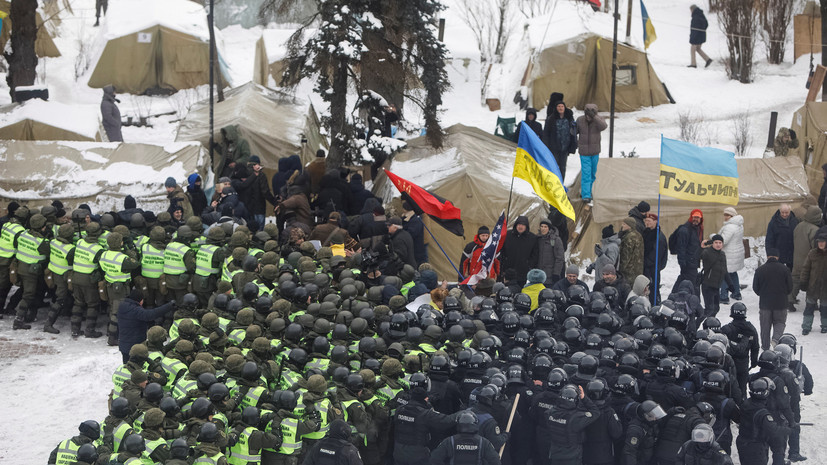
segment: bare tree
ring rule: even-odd
[[[553,9],[554,3],[553,1],[543,0],[517,0],[517,9],[527,18],[532,18],[547,14]]]
[[[4,54],[9,66],[9,70],[6,79],[9,87],[12,100],[16,102],[14,90],[18,87],[34,85],[36,77],[36,69],[38,60],[35,50],[35,44],[37,33],[36,16],[37,0],[17,0],[11,3],[9,17],[13,25],[11,33],[11,53]]]
[[[729,54],[729,59],[724,62],[729,78],[733,80],[738,80],[743,83],[750,83],[752,79],[754,48],[759,20],[755,0],[719,0],[717,13],[722,29],[726,36],[727,47]]]
[[[510,37],[516,26],[513,11],[517,3],[513,0],[459,0],[459,8],[462,19],[472,30],[481,52],[481,61],[489,63],[502,63],[504,53]]]
[[[733,121],[733,133],[735,144],[735,156],[742,157],[746,155],[751,145],[752,141],[750,134],[750,120],[748,111],[744,111],[736,115]]]
[[[680,140],[697,145],[702,136],[704,121],[703,116],[694,114],[691,110],[687,110],[678,112],[678,126],[680,131],[679,138]]]
[[[786,40],[788,27],[791,21],[794,4],[791,0],[765,0],[762,4],[761,20],[768,44],[767,51],[768,55],[767,57],[770,64],[780,64],[784,59]]]

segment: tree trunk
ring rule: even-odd
[[[822,51],[822,65],[827,67],[827,19],[827,0],[820,0],[820,7],[822,20],[821,23]],[[827,79],[825,79],[823,83],[822,92],[822,101],[827,101]]]
[[[9,16],[12,24],[11,37],[11,46],[12,52],[5,54],[9,67],[7,78],[12,101],[16,101],[15,96],[15,87],[34,85],[36,76],[37,56],[35,50],[35,44],[37,33],[36,16],[37,0],[14,0],[11,4]]]
[[[329,126],[331,141],[331,147],[326,161],[327,169],[340,168],[343,164],[345,155],[348,149],[348,134],[343,134],[342,131],[346,131],[347,124],[347,93],[348,75],[346,65],[339,60],[337,68],[333,72],[333,79],[331,88],[332,92],[332,97],[330,101],[330,122]]]

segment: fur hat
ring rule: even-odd
[[[173,188],[177,187],[177,184],[176,180],[172,177],[168,177],[165,181],[164,186],[167,188]]]
[[[543,284],[546,280],[546,274],[543,270],[537,269],[531,269],[527,274],[527,280],[529,284]]]
[[[614,235],[615,234],[613,225],[611,224],[602,229],[602,238],[605,239],[610,237]]]

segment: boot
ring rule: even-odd
[[[44,327],[43,331],[48,333],[55,334],[59,334],[61,330],[56,329],[52,324],[48,323],[44,326]]]
[[[13,329],[15,330],[22,329],[27,330],[31,329],[31,325],[24,322],[24,320],[20,318],[16,318],[13,323]]]
[[[94,27],[98,27],[100,23],[99,22],[99,18],[96,18],[96,21],[94,25],[92,26]]]
[[[787,308],[788,312],[796,312],[797,310],[797,309],[794,302],[789,302]]]
[[[107,344],[110,346],[118,346],[119,344],[119,342],[117,336],[113,335],[109,335],[108,337]]]
[[[25,318],[25,322],[27,323],[31,323],[35,321],[36,321],[37,311],[38,306],[33,306],[33,308],[29,308],[27,311]]]
[[[74,324],[72,327],[72,338],[77,339],[81,334],[81,330],[79,325],[75,326]]]
[[[98,338],[104,335],[100,332],[95,330],[94,327],[87,327],[83,335],[87,338]]]
[[[788,459],[792,462],[796,462],[803,461],[807,460],[807,457],[803,456],[799,453],[790,453]]]

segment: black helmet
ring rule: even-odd
[[[547,379],[549,372],[553,366],[551,358],[545,354],[539,354],[532,360],[530,372],[532,379],[537,380],[542,380]]]
[[[483,405],[492,406],[495,398],[497,395],[497,391],[496,387],[489,384],[490,385],[483,386],[480,390],[476,395],[477,401]]]
[[[239,312],[243,307],[243,303],[238,299],[234,298],[230,300],[229,301],[226,306],[226,310],[227,312],[235,314]]]
[[[758,360],[758,364],[761,368],[769,371],[773,371],[777,369],[780,365],[780,361],[779,357],[777,353],[771,350],[764,350],[759,356]]]
[[[446,357],[442,355],[435,355],[431,360],[429,367],[429,373],[450,373],[450,363]]]
[[[568,299],[570,303],[574,303],[580,305],[585,305],[589,302],[588,294],[586,290],[583,286],[578,284],[573,284],[568,289]]]
[[[560,400],[573,405],[576,403],[579,397],[579,392],[578,387],[572,384],[567,384],[561,389],[560,394]]]
[[[224,383],[216,382],[210,386],[207,392],[209,400],[214,403],[219,403],[223,401],[229,397],[229,391],[227,387]]]
[[[194,309],[198,304],[198,300],[196,295],[192,293],[188,293],[184,295],[181,303],[179,305],[184,308],[190,309]]]
[[[144,389],[143,395],[146,400],[153,403],[157,404],[163,398],[164,394],[163,388],[160,384],[152,382],[148,384]]]
[[[520,319],[519,315],[515,312],[507,312],[502,314],[502,322],[503,330],[506,334],[513,335],[519,330],[520,326]]]
[[[515,333],[513,340],[515,345],[520,347],[527,348],[531,345],[531,335],[525,330],[520,330]]]
[[[469,410],[465,410],[457,416],[456,425],[456,429],[458,433],[469,433],[476,434],[479,428],[477,415],[473,411]]]
[[[243,409],[242,414],[242,421],[246,424],[254,427],[258,425],[260,417],[260,413],[257,407],[252,406],[248,406]]]
[[[636,378],[629,374],[621,374],[617,379],[612,389],[615,392],[630,395],[636,393],[637,382]]]
[[[583,340],[583,336],[580,330],[573,328],[565,330],[563,334],[563,340],[570,346],[578,347]]]
[[[364,360],[361,368],[371,370],[375,374],[379,374],[381,370],[381,363],[376,358],[371,358]],[[346,380],[346,374],[345,376],[345,382]]]
[[[669,377],[676,377],[676,364],[673,359],[667,358],[662,358],[658,363],[656,370],[656,374],[660,376]]]
[[[706,360],[706,354],[711,346],[710,342],[706,340],[698,340],[691,349],[690,354],[693,357],[702,357]]]
[[[331,378],[335,384],[340,385],[345,385],[348,375],[350,374],[350,370],[345,366],[339,366],[334,369]],[[375,370],[366,366],[364,368],[371,369],[375,374],[379,373],[378,368]],[[367,362],[364,363],[367,365]]]
[[[534,327],[534,320],[531,315],[525,314],[521,315],[519,320],[521,328],[529,331],[529,332],[533,331]]]
[[[423,332],[422,328],[417,326],[409,327],[406,333],[406,340],[410,343],[414,345],[418,345],[422,340]]]
[[[496,300],[499,305],[505,302],[512,302],[512,293],[509,287],[504,287],[496,293]]]
[[[553,303],[554,297],[554,293],[552,289],[548,288],[543,288],[538,295],[538,303],[543,304],[547,302]]]
[[[198,442],[215,442],[218,438],[218,430],[216,424],[208,422],[203,424],[197,438]]]
[[[412,374],[408,381],[410,389],[413,389],[418,387],[423,388],[427,391],[429,387],[428,377],[423,373],[417,372]]]
[[[245,302],[253,302],[258,298],[259,289],[257,285],[251,282],[247,282],[242,288],[241,294],[242,298]],[[256,258],[249,255],[245,258],[245,262],[248,258],[252,258],[255,262]]]
[[[719,369],[711,371],[703,381],[702,386],[704,391],[719,393],[723,393],[726,386],[727,381],[727,377],[725,373]]]
[[[720,320],[713,316],[710,316],[705,319],[703,323],[703,328],[712,331],[716,332],[720,331],[722,325],[721,324]]]
[[[210,386],[218,381],[214,373],[206,372],[199,375],[196,380],[196,385],[199,390],[203,391],[207,391]],[[146,390],[145,392],[145,398],[146,396]]]
[[[241,377],[248,381],[253,381],[257,380],[260,376],[260,371],[258,365],[254,362],[249,361],[244,364],[241,371]]]
[[[353,395],[364,389],[364,382],[360,374],[353,373],[348,375],[346,382],[346,387]]]
[[[186,460],[189,454],[189,447],[185,438],[179,438],[174,440],[170,447],[170,457],[174,459],[182,460]]]
[[[747,308],[743,302],[736,302],[730,306],[730,318],[746,318],[747,314]]]
[[[310,295],[307,289],[303,286],[298,286],[294,291],[292,297],[292,302],[299,304],[306,304]]]
[[[506,361],[510,363],[515,363],[521,365],[525,365],[527,358],[527,353],[524,347],[516,346],[509,350],[506,356]],[[544,353],[549,353],[548,351]]]
[[[129,414],[131,410],[129,405],[129,401],[124,397],[120,397],[113,399],[113,400],[110,406],[110,414],[117,418],[124,418]]]
[[[710,364],[719,367],[723,366],[725,359],[725,352],[718,347],[714,345],[710,346],[705,355],[706,361]]]
[[[497,323],[499,323],[499,318],[494,310],[484,310],[480,312],[479,316],[480,322],[481,320],[488,330],[492,329],[496,327]]]
[[[453,311],[461,311],[460,301],[455,297],[450,295],[446,296],[443,302],[443,306],[444,312]]]
[[[525,378],[525,372],[524,368],[520,365],[516,364],[509,366],[506,372],[507,383],[519,383],[524,382]]]
[[[269,314],[272,306],[272,298],[266,295],[261,295],[256,301],[255,308],[257,313],[264,314],[264,315]]]
[[[756,379],[749,383],[749,389],[751,396],[760,399],[765,399],[769,397],[770,393],[775,387],[773,382],[770,378],[764,377]]]
[[[296,393],[292,391],[288,390],[278,391],[278,397],[276,401],[277,406],[282,409],[290,411],[294,410],[298,404],[298,397]]]
[[[794,354],[796,353],[797,349],[797,341],[796,337],[792,334],[788,333],[784,333],[778,340],[778,344],[785,344],[789,346]]]
[[[215,409],[211,402],[207,398],[203,397],[200,397],[192,403],[190,411],[194,418],[205,419],[214,414]]]
[[[562,341],[558,341],[553,345],[552,349],[553,355],[565,357],[569,355],[570,348],[567,343]]]
[[[376,349],[376,338],[366,336],[366,337],[361,338],[359,342],[358,347],[359,352],[363,352],[371,355],[375,353]]]
[[[80,424],[79,428],[79,432],[83,435],[93,440],[97,440],[100,436],[100,425],[97,421],[93,420],[86,420]]]
[[[298,367],[304,367],[308,360],[307,361],[308,356],[306,351],[301,348],[295,348],[290,351],[288,356],[288,360],[293,364]]]
[[[497,311],[500,315],[504,314],[508,312],[515,312],[516,314],[515,309],[513,303],[509,301],[505,302],[503,302],[498,305]]]
[[[301,340],[303,332],[302,326],[298,323],[292,323],[288,325],[284,333],[284,338],[289,341],[297,343]]]
[[[603,294],[607,302],[612,306],[618,305],[619,293],[617,289],[613,286],[605,286],[602,291]]]
[[[594,378],[598,368],[599,362],[596,357],[590,355],[586,355],[580,359],[577,369],[577,376],[582,379],[590,379]]]
[[[661,343],[657,343],[652,345],[649,349],[648,354],[648,358],[652,360],[659,360],[663,359],[668,356],[668,351]]]
[[[123,446],[126,451],[130,453],[135,455],[139,455],[146,450],[145,442],[143,437],[139,434],[129,434],[124,441]]]
[[[165,397],[160,401],[159,408],[169,417],[177,415],[180,410],[176,400],[171,397]]]
[[[312,351],[315,353],[326,355],[330,352],[330,345],[327,338],[322,336],[318,336],[313,340],[312,347]]]
[[[216,295],[213,300],[213,306],[217,309],[221,310],[225,310],[230,299],[229,295],[221,293]]]
[[[84,462],[92,464],[96,462],[99,456],[96,447],[91,443],[86,443],[79,447],[77,454],[77,458],[78,462]]]
[[[485,362],[485,359],[482,353],[478,352],[474,352],[470,357],[468,363],[468,368],[474,369],[481,368]]]
[[[404,314],[400,313],[396,313],[391,317],[389,330],[392,337],[399,339],[404,338],[409,327],[408,320]]]
[[[638,416],[650,422],[654,422],[659,420],[665,417],[666,413],[660,405],[654,401],[650,400],[646,400],[638,406]]]
[[[574,304],[569,306],[566,310],[566,316],[575,318],[580,321],[585,314],[584,307],[578,304]]]
[[[568,381],[568,374],[561,368],[555,368],[550,371],[547,380],[547,386],[551,389],[561,389]]]
[[[702,401],[703,402],[698,402],[695,406],[699,412],[702,417],[704,418],[705,422],[711,425],[715,423],[715,411],[714,407],[710,404]]]
[[[595,400],[601,400],[605,399],[608,393],[608,387],[606,381],[601,378],[593,378],[587,385],[585,390],[590,399]]]
[[[513,302],[515,309],[518,313],[528,313],[531,309],[532,302],[531,301],[531,297],[524,293],[518,293],[513,297]]]
[[[333,347],[330,353],[330,360],[335,363],[342,365],[347,365],[349,360],[349,352],[347,346],[338,345]]]
[[[547,306],[541,306],[535,311],[534,316],[535,324],[539,327],[547,329],[553,327],[554,321],[554,312],[552,308]]]

